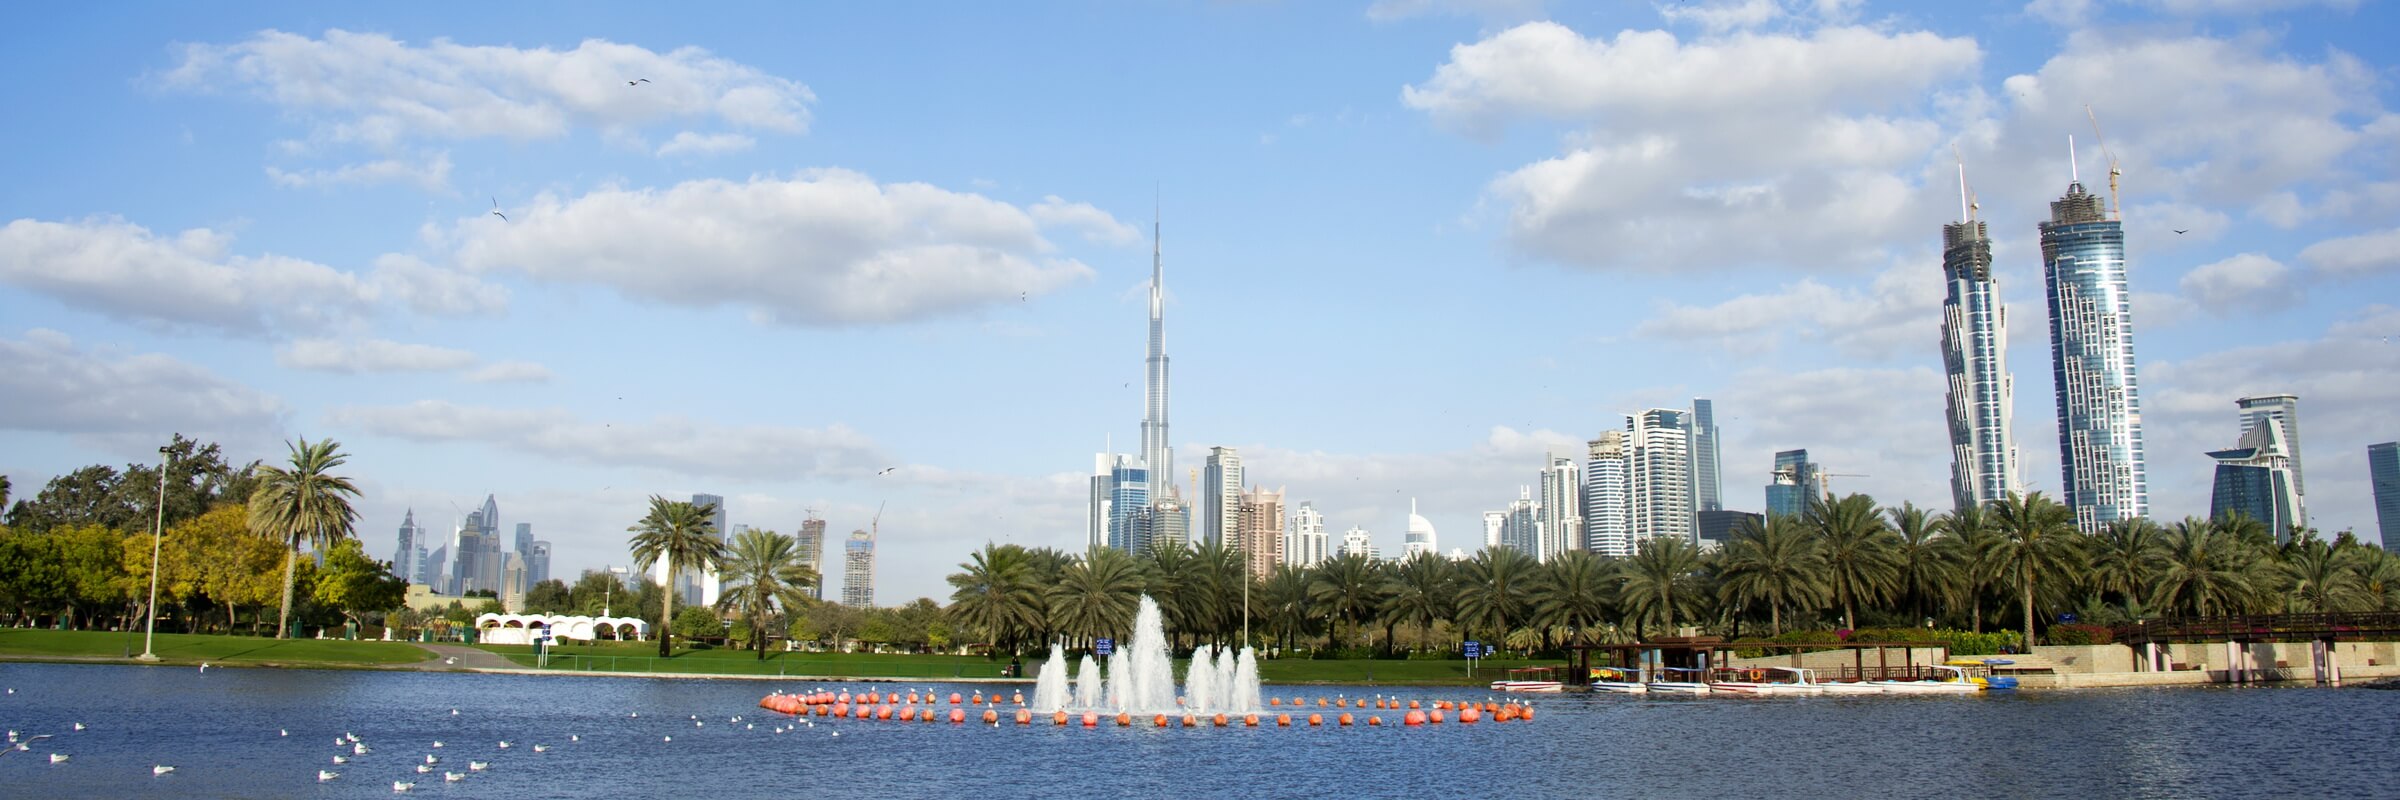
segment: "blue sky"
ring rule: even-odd
[[[0,57],[12,121],[0,135],[0,467],[22,496],[76,465],[141,460],[173,431],[224,441],[240,458],[278,458],[291,436],[338,438],[364,488],[360,534],[385,553],[405,508],[437,527],[495,493],[506,525],[527,521],[557,546],[557,573],[624,561],[623,534],[650,495],[725,494],[733,521],[790,532],[812,507],[845,532],[883,511],[879,601],[947,595],[941,577],[985,539],[1080,548],[1084,473],[1106,440],[1136,450],[1151,215],[1163,213],[1177,464],[1197,468],[1210,445],[1239,447],[1254,478],[1395,549],[1411,496],[1454,548],[1476,544],[1481,511],[1503,506],[1543,463],[1642,408],[1717,401],[1731,505],[1756,510],[1773,450],[1808,447],[1849,492],[1948,505],[1938,333],[1940,224],[1959,217],[1955,151],[1992,229],[2010,320],[2018,438],[2030,487],[2056,491],[2057,455],[2034,223],[2067,184],[2069,133],[2094,190],[2121,160],[2154,516],[2206,513],[2209,450],[2233,444],[2236,396],[2298,393],[2310,508],[2318,528],[2373,530],[2363,448],[2398,437],[2400,178],[2388,2],[2062,1],[1982,6],[1866,2],[1570,3],[1385,0],[1381,3],[1100,3],[1033,6],[506,7],[456,12],[309,4],[27,11]]]

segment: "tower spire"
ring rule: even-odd
[[[1169,440],[1168,410],[1169,361],[1164,351],[1163,336],[1163,216],[1154,204],[1153,253],[1153,275],[1150,283],[1149,332],[1145,382],[1145,403],[1142,437],[1144,466],[1148,470],[1153,500],[1177,494]]]

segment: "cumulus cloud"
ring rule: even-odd
[[[126,221],[111,217],[72,222],[19,219],[0,227],[0,282],[112,317],[173,328],[198,328],[248,334],[274,329],[317,329],[368,312],[388,298],[421,313],[460,313],[492,309],[505,303],[505,292],[469,277],[419,264],[388,259],[363,276],[305,260],[277,255],[244,256],[230,254],[232,236],[200,227],[165,237]]]
[[[1677,273],[1762,263],[1854,264],[1882,257],[1882,244],[1912,212],[1917,172],[1942,139],[1941,127],[1923,111],[1929,90],[1969,76],[1983,55],[1972,39],[1832,25],[1801,33],[1744,32],[1685,41],[1666,31],[1624,31],[1611,38],[1587,38],[1554,22],[1525,24],[1454,49],[1429,80],[1403,89],[1403,101],[1446,127],[1488,136],[1521,119],[1561,120],[1590,126],[1571,139],[1568,152],[1517,169],[1492,181],[1486,193],[1505,210],[1507,243],[1521,253],[1566,264]]]
[[[1733,0],[1729,2],[1705,3],[1676,3],[1660,8],[1660,15],[1670,23],[1692,24],[1712,33],[1755,28],[1785,15],[1785,9],[1775,0]]]
[[[0,398],[0,429],[93,436],[110,441],[125,439],[156,442],[169,431],[245,444],[266,444],[281,428],[287,409],[280,399],[216,375],[204,368],[161,354],[127,354],[108,348],[84,348],[64,333],[36,328],[17,340],[0,340]]]
[[[480,383],[544,383],[555,377],[552,371],[537,363],[522,361],[503,361],[490,364],[472,371],[465,376],[466,381]]]
[[[2273,259],[2256,253],[2245,253],[2195,268],[2179,281],[2180,288],[2199,305],[2215,313],[2224,314],[2240,311],[2257,312],[2278,310],[2296,305],[2302,297],[2291,269]]]
[[[1836,288],[1807,277],[1769,292],[1744,294],[1712,305],[1698,306],[1659,301],[1655,315],[1634,326],[1636,336],[1688,344],[1705,344],[1737,353],[1767,353],[1798,340],[1826,342],[1851,355],[1878,358],[1909,351],[1931,352],[1936,339],[1945,289],[1939,267],[1921,263],[1894,266],[1860,288]]]
[[[412,184],[430,192],[446,188],[452,165],[447,152],[441,152],[420,161],[389,159],[346,165],[333,169],[317,169],[289,171],[271,165],[264,169],[273,183],[288,188],[301,188],[398,183]]]
[[[481,217],[458,222],[450,233],[457,263],[471,270],[517,272],[545,281],[600,284],[634,298],[690,307],[748,307],[764,320],[798,326],[837,326],[927,319],[1048,291],[1092,277],[1094,271],[1076,260],[1053,257],[1033,214],[1007,203],[920,183],[880,184],[860,173],[830,169],[807,171],[788,179],[763,177],[741,182],[701,179],[661,189],[604,188],[572,199],[543,195],[507,222]]]
[[[656,150],[656,155],[663,157],[673,155],[716,156],[747,150],[755,145],[755,139],[746,135],[728,133],[702,134],[690,131],[681,131]]]
[[[1056,227],[1079,231],[1086,240],[1096,243],[1121,246],[1141,242],[1142,236],[1138,229],[1087,203],[1066,201],[1055,195],[1051,195],[1026,209],[1036,222],[1045,227]]]
[[[675,417],[660,417],[644,421],[598,422],[584,420],[562,409],[509,409],[427,400],[405,405],[340,407],[327,414],[329,421],[371,434],[427,442],[472,442],[514,452],[530,453],[557,460],[605,466],[634,465],[687,475],[753,479],[766,474],[785,479],[865,477],[890,464],[878,445],[866,436],[843,425],[815,428],[757,425],[724,425]]]
[[[331,339],[304,339],[288,343],[277,350],[277,364],[290,369],[351,374],[365,373],[450,371],[471,365],[477,360],[472,353],[455,349],[377,339],[349,342]]]
[[[2400,228],[2390,228],[2365,234],[2328,239],[2309,246],[2298,254],[2298,260],[2314,269],[2330,275],[2346,277],[2374,275],[2400,270]]]
[[[174,67],[154,77],[164,87],[197,92],[240,90],[308,124],[312,140],[390,147],[412,139],[543,139],[561,137],[577,126],[617,128],[681,119],[712,120],[739,128],[787,133],[805,132],[814,95],[802,84],[689,47],[664,52],[598,39],[587,39],[571,50],[465,45],[440,38],[417,45],[387,35],[331,29],[320,38],[269,29],[236,44],[184,44]]]

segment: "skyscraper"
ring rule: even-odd
[[[1438,547],[1436,530],[1430,521],[1417,513],[1415,500],[1413,497],[1404,536],[1403,558],[1412,558],[1421,553],[1438,554]]]
[[[453,595],[457,594],[449,567],[449,544],[435,549],[427,558],[423,572],[425,584],[434,592],[440,594]]]
[[[1692,545],[1695,508],[1691,491],[1689,459],[1691,429],[1682,410],[1651,409],[1627,417],[1629,497],[1629,524],[1633,546],[1655,538],[1675,538]]]
[[[1704,398],[1694,398],[1691,418],[1691,478],[1696,511],[1722,510],[1721,451],[1719,431],[1713,420],[1713,402]]]
[[[1569,549],[1579,549],[1583,546],[1581,484],[1580,469],[1572,458],[1548,456],[1548,465],[1540,471],[1538,479],[1540,494],[1537,516],[1537,559],[1546,562],[1556,558]]]
[[[1244,483],[1243,467],[1239,455],[1233,448],[1211,447],[1205,463],[1203,485],[1199,492],[1208,502],[1203,530],[1206,542],[1230,546],[1239,539],[1241,523],[1240,512]]]
[[[812,599],[823,601],[824,594],[825,574],[823,560],[827,522],[812,511],[800,527],[796,542],[799,560],[817,579],[809,589]]]
[[[1513,549],[1530,558],[1541,558],[1541,533],[1539,513],[1540,505],[1533,497],[1531,487],[1520,486],[1520,497],[1509,505],[1503,514],[1500,532],[1500,545]]]
[[[1596,554],[1614,557],[1629,557],[1633,552],[1629,515],[1628,464],[1624,432],[1609,429],[1588,442],[1584,475],[1583,514],[1584,548]]]
[[[1767,515],[1797,517],[1805,513],[1809,503],[1825,495],[1822,467],[1811,461],[1805,449],[1781,451],[1776,453],[1770,483],[1766,488]]]
[[[2377,519],[2380,543],[2389,552],[2400,553],[2400,441],[2369,445],[2368,454],[2372,492]]]
[[[1284,542],[1284,491],[1255,488],[1238,495],[1238,531],[1234,541],[1252,575],[1263,578],[1271,574],[1274,565],[1282,561]]]
[[[1507,512],[1503,511],[1487,511],[1483,513],[1484,537],[1483,547],[1488,548],[1503,546],[1506,526]]]
[[[1283,549],[1283,558],[1286,565],[1302,568],[1313,568],[1329,557],[1329,535],[1326,529],[1323,515],[1313,508],[1313,502],[1303,501],[1292,513],[1290,523],[1285,529],[1285,541]]]
[[[1129,456],[1115,455],[1109,468],[1105,487],[1108,493],[1102,509],[1107,519],[1104,543],[1108,547],[1137,554],[1145,543],[1146,532],[1137,529],[1136,522],[1147,518],[1150,501],[1150,485],[1148,472]]]
[[[678,601],[690,605],[710,605],[715,603],[719,595],[720,576],[716,571],[690,567],[684,567],[676,577],[664,576],[665,565],[663,560],[653,568],[653,577],[670,590],[678,592]],[[691,496],[690,504],[702,510],[714,509],[709,515],[711,526],[710,534],[721,541],[728,539],[730,534],[724,497],[712,494],[696,493]]]
[[[2308,516],[2298,420],[2298,399],[2295,395],[2280,394],[2237,399],[2241,431],[2246,434],[2259,425],[2271,423],[2280,428],[2283,455],[2288,458],[2295,517],[2292,525],[2308,526]]]
[[[1371,561],[1380,560],[1380,551],[1374,544],[1369,532],[1356,525],[1344,533],[1341,555],[1347,557],[1353,556],[1366,558]]]
[[[1154,218],[1153,276],[1149,288],[1149,332],[1145,384],[1145,414],[1142,426],[1142,465],[1156,484],[1150,487],[1149,496],[1153,501],[1173,496],[1173,454],[1169,441],[1169,360],[1165,353],[1163,339],[1163,260],[1161,256],[1161,224]]]
[[[520,522],[515,527],[513,547],[514,551],[524,555],[529,553],[535,540],[530,523]]]
[[[393,571],[398,577],[413,584],[425,584],[424,565],[426,555],[422,531],[414,521],[412,508],[405,511],[403,523],[398,530],[398,547],[393,563]]]
[[[1985,223],[1975,218],[1976,208],[1967,195],[1961,166],[1962,221],[1943,225],[1943,269],[1947,286],[1941,330],[1947,385],[1947,418],[1953,461],[1951,479],[1954,507],[1978,506],[2022,490],[2016,446],[2012,434],[2013,378],[2006,365],[2007,317],[1992,268],[1991,246]]]
[[[532,586],[551,579],[551,560],[552,546],[549,541],[537,540],[532,543],[527,559],[528,587]]]
[[[874,606],[874,554],[875,542],[873,534],[865,530],[854,530],[845,544],[844,561],[844,584],[841,597],[843,605],[858,608],[865,608]]]
[[[2110,522],[2147,515],[2146,473],[2124,240],[2121,222],[2105,212],[2103,200],[2086,192],[2078,179],[2051,208],[2051,219],[2038,225],[2044,262],[2062,471],[2062,499],[2074,513],[2077,527],[2094,535]]]
[[[2288,456],[2283,448],[2282,428],[2276,424],[2250,426],[2234,448],[2208,452],[2217,462],[2213,486],[2210,519],[2217,519],[2236,514],[2245,515],[2266,525],[2279,541],[2288,541],[2291,527],[2297,523],[2297,496]]]

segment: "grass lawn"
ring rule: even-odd
[[[406,664],[432,659],[431,653],[404,643],[391,642],[300,639],[286,640],[241,636],[178,634],[156,634],[151,650],[164,661],[177,664],[220,663],[235,665],[294,665],[361,666]],[[123,660],[129,650],[137,655],[142,649],[141,633],[23,629],[0,629],[0,656],[32,658],[95,659]]]
[[[971,656],[846,653],[770,652],[763,662],[752,652],[725,649],[678,651],[671,659],[657,659],[655,643],[565,645],[551,649],[550,669],[614,672],[652,672],[727,675],[802,675],[834,677],[947,679],[1000,677],[1007,662]],[[1506,669],[1534,665],[1557,666],[1557,662],[1483,661],[1473,675],[1468,674],[1466,661],[1338,660],[1283,659],[1261,662],[1262,680],[1269,683],[1330,683],[1400,685],[1482,685],[1502,678]],[[536,665],[531,646],[475,645],[527,667]],[[1025,663],[1027,673],[1039,672],[1039,661]]]

